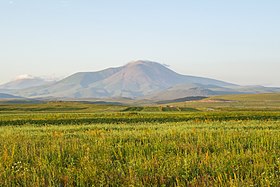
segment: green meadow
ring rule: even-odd
[[[0,186],[280,186],[280,112],[279,97],[261,96],[229,96],[208,98],[204,101],[173,103],[166,105],[146,105],[142,106],[112,105],[104,105],[76,102],[49,102],[37,104],[11,104],[3,102],[0,106]]]

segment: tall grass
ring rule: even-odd
[[[142,123],[98,124],[54,125],[48,126],[26,125],[18,126],[8,125],[0,128],[0,186],[139,186],[280,186],[280,120],[251,120],[203,121],[191,120],[182,122],[152,123]]]

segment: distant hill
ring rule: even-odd
[[[194,84],[179,84],[162,91],[154,93],[150,95],[145,96],[145,99],[148,99],[156,101],[168,100],[172,100],[180,98],[195,96],[203,96],[205,97],[219,95],[247,94],[266,93],[275,93],[279,92],[280,94],[280,88],[267,87],[259,86],[241,86],[237,85],[223,86],[212,85]]]
[[[173,106],[174,107],[180,107],[193,108],[197,109],[201,111],[264,111],[262,112],[269,111],[280,111],[280,93],[264,93],[260,94],[242,94],[226,95],[212,96],[199,100],[200,99],[189,101],[183,98],[174,100],[166,101],[162,101],[156,102],[157,104]]]
[[[39,77],[34,77],[30,75],[21,75],[14,80],[9,82],[2,85],[0,85],[0,89],[18,89],[24,89],[38,86],[45,85],[50,83],[50,81],[48,81]]]
[[[233,84],[218,80],[207,78],[186,75],[178,74],[160,63],[140,60],[132,62],[120,67],[110,68],[95,72],[82,72],[76,73],[57,82],[50,84],[39,84],[40,86],[22,89],[12,92],[13,94],[20,95],[24,97],[35,98],[58,98],[62,99],[73,98],[81,99],[96,98],[128,98],[144,100],[154,100],[158,101],[163,100],[170,100],[187,97],[196,96],[204,96],[204,97],[216,95],[234,94],[253,93],[280,92],[280,88],[268,88],[259,86],[253,87],[246,87]]]
[[[218,100],[225,100],[242,101],[269,101],[280,102],[280,93],[265,93],[261,94],[247,94],[229,95],[217,96],[213,96],[209,99]]]
[[[181,102],[194,101],[198,101],[206,98],[208,97],[198,96],[190,96],[192,97],[188,97],[180,98],[172,100],[167,100],[155,102],[158,104],[162,104],[175,103]]]
[[[0,93],[0,99],[12,99],[21,98],[21,97],[8,94],[2,93]]]

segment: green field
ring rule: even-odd
[[[278,93],[268,93],[266,94],[251,94],[237,95],[233,95],[215,96],[204,99],[200,101],[195,101],[175,103],[171,103],[170,105],[178,107],[184,107],[195,108],[199,110],[206,111],[280,111],[280,94]]]
[[[99,105],[87,103],[71,102],[50,102],[38,104],[0,104],[0,186],[280,186],[280,112],[279,105],[273,105],[278,102],[278,97],[247,99],[239,99],[246,96],[227,96],[227,98],[214,98],[239,102],[239,105],[229,106],[230,102],[219,103],[203,102],[179,103],[166,105],[132,106]],[[209,111],[209,106],[215,110]]]

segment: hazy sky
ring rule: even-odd
[[[0,84],[8,81],[21,74],[29,74],[37,76],[43,75],[48,76],[63,77],[79,71],[94,71],[113,66],[120,66],[137,59],[149,60],[167,64],[174,70],[180,73],[185,74],[209,77],[244,85],[253,84],[258,84],[274,86],[280,86],[280,0],[275,0],[0,0]]]

